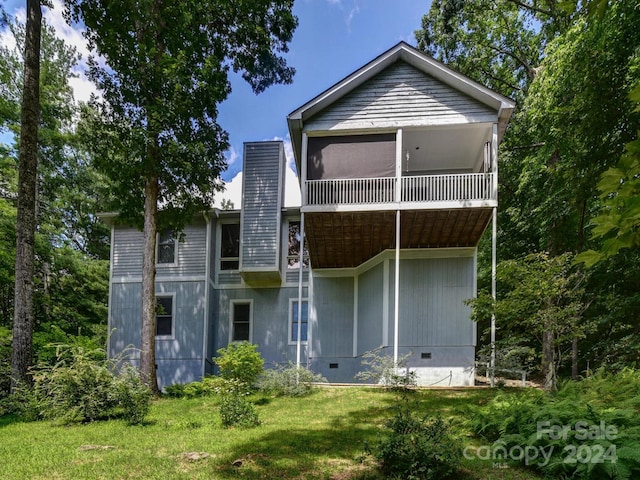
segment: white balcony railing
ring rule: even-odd
[[[390,203],[395,201],[395,189],[396,181],[395,177],[382,177],[378,178],[337,179],[325,180],[311,180],[306,182],[307,188],[307,205],[333,205],[346,204],[355,205],[385,203]]]
[[[458,202],[496,200],[495,175],[482,173],[456,174],[413,176],[403,176],[401,180],[401,202]],[[335,205],[362,205],[390,203],[395,202],[396,178],[391,177],[374,178],[311,180],[306,182],[306,205],[312,206]]]
[[[495,199],[494,186],[494,174],[474,173],[470,174],[451,174],[402,177],[402,202],[419,202],[476,201],[491,200]]]

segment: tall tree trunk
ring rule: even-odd
[[[36,222],[36,194],[38,159],[38,131],[40,112],[40,89],[39,85],[42,12],[39,0],[27,0],[27,8],[24,61],[24,80],[21,113],[21,126],[19,156],[19,176],[16,233],[16,251],[12,367],[11,390],[28,380],[28,369],[32,360],[32,337],[34,318],[33,294],[34,288],[33,276],[34,272],[34,245]]]
[[[554,337],[553,331],[547,327],[543,333],[542,348],[542,371],[544,379],[544,388],[548,391],[556,390],[555,354],[555,351],[553,343]]]
[[[142,315],[140,371],[143,380],[151,389],[154,394],[159,394],[155,358],[155,337],[156,329],[155,312],[156,308],[155,289],[155,262],[157,223],[157,204],[159,184],[158,177],[154,176],[146,181],[145,186],[143,245],[142,297]]]

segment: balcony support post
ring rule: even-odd
[[[303,284],[304,258],[304,212],[301,212],[300,227],[300,235],[299,268],[298,291],[298,317],[296,343],[296,366],[297,370],[296,377],[296,385],[299,381],[299,370],[301,366],[301,354],[302,312]],[[309,336],[309,331],[307,331],[307,336]],[[308,325],[310,323],[308,318]]]
[[[492,268],[491,279],[492,297],[495,304],[497,297],[496,277],[497,267],[497,207],[494,207],[492,213]],[[498,125],[493,123],[492,133],[491,154],[491,158],[493,181],[493,188],[492,197],[496,202],[498,198]],[[496,318],[494,312],[491,317],[491,333],[490,382],[491,387],[495,386],[496,335]]]
[[[399,266],[400,262],[400,217],[401,213],[399,208],[402,197],[401,192],[401,185],[403,142],[403,130],[398,128],[396,136],[396,171],[395,200],[398,205],[396,212],[395,264],[394,307],[394,348],[393,352],[395,369],[398,367],[399,330],[399,289],[400,285],[399,278],[400,270]]]
[[[300,174],[301,196],[301,205],[306,206],[308,201],[307,194],[307,166],[308,144],[308,135],[303,132],[302,134],[301,157],[301,170]]]

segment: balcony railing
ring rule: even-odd
[[[462,202],[496,200],[495,175],[483,173],[473,173],[471,174],[453,174],[414,176],[402,176],[401,181],[401,202]],[[396,177],[391,177],[371,178],[316,180],[306,181],[306,205],[312,206],[335,205],[366,205],[391,203],[396,201]]]

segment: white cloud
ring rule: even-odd
[[[227,163],[228,166],[232,165],[240,158],[240,154],[239,153],[233,145],[225,152],[225,156]]]

